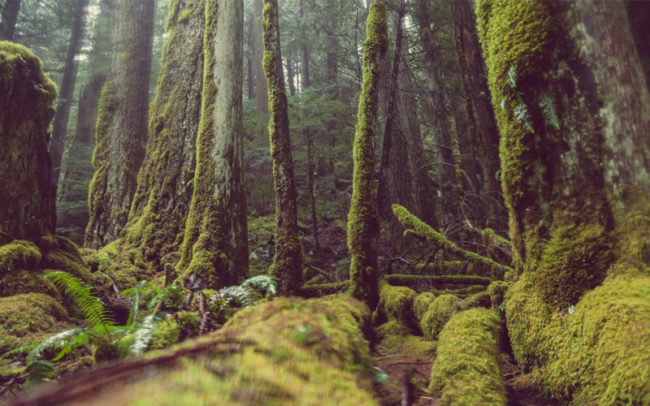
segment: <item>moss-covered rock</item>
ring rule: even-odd
[[[429,306],[420,321],[419,325],[424,337],[430,340],[436,340],[445,325],[453,315],[462,308],[462,301],[456,296],[447,294],[443,294],[435,298],[435,299]]]
[[[3,152],[0,156],[0,221],[0,245],[6,244],[15,239],[38,241],[41,235],[54,231],[55,219],[54,203],[55,191],[51,184],[51,165],[48,153],[48,125],[54,113],[53,103],[56,95],[55,84],[43,73],[41,61],[22,45],[0,41],[0,92],[3,96],[0,100],[0,144]]]
[[[435,293],[431,292],[423,292],[416,296],[413,302],[413,312],[418,322],[421,320],[428,309],[429,305],[434,301],[436,297]]]
[[[413,311],[413,302],[418,293],[408,287],[393,286],[384,281],[380,281],[380,303],[389,321],[395,320],[408,330],[417,332],[417,321]]]
[[[0,279],[0,297],[31,293],[41,293],[46,294],[60,300],[62,299],[54,284],[42,276],[50,270],[40,271],[42,270],[18,270],[8,274],[4,277]]]
[[[66,238],[59,236],[49,234],[42,237],[39,244],[44,254],[42,262],[42,267],[47,269],[65,271],[89,283],[91,277],[90,270],[82,258],[77,246],[72,242]]]
[[[0,298],[0,354],[10,350],[42,340],[52,333],[69,328],[67,311],[53,297],[39,293],[31,293]]]
[[[506,405],[506,392],[499,364],[500,318],[491,310],[475,308],[454,315],[443,329],[438,343],[437,358],[432,368],[431,377],[429,388],[433,395],[441,398],[440,405]]]
[[[161,349],[195,336],[199,334],[199,323],[200,319],[198,313],[194,312],[180,312],[169,316],[159,324],[153,333],[151,345],[151,349]]]
[[[10,243],[0,246],[0,279],[4,277],[8,273],[19,270],[32,270],[37,268],[40,264],[42,255],[38,247],[33,243],[29,241],[15,240]]]

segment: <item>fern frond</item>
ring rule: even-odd
[[[531,133],[534,133],[534,129],[531,122],[531,117],[527,107],[525,103],[521,102],[516,105],[513,111],[513,115],[518,122],[523,125],[525,129]]]
[[[268,293],[272,296],[276,296],[276,280],[274,277],[267,275],[259,275],[250,278],[244,281],[240,286],[246,288],[253,289],[261,293]]]
[[[223,299],[223,306],[227,306],[234,302],[244,307],[248,307],[253,305],[256,301],[255,297],[252,294],[251,290],[238,285],[236,286],[231,286],[220,289],[215,295],[212,300],[213,301],[216,299]]]
[[[148,347],[152,339],[154,331],[157,325],[155,315],[147,315],[143,320],[141,324],[135,329],[133,342],[129,345],[129,351],[132,355],[137,356],[141,355]]]
[[[559,120],[555,104],[553,97],[544,91],[538,98],[538,104],[542,111],[546,123],[551,126],[557,130],[559,130]]]
[[[48,349],[59,349],[65,346],[77,336],[85,330],[84,328],[75,328],[73,329],[67,330],[54,335],[48,338],[37,345],[31,350],[26,359],[26,365],[30,365],[34,363],[37,358],[41,356],[42,352]]]
[[[27,353],[33,349],[39,344],[37,343],[30,343],[32,344],[25,345],[6,352],[0,356],[0,359],[19,354]]]
[[[515,89],[517,85],[517,75],[516,70],[514,66],[512,66],[508,69],[506,81],[509,86],[513,89]]]
[[[71,297],[76,306],[82,313],[87,324],[91,327],[99,327],[103,329],[107,336],[107,338],[111,341],[110,333],[108,327],[115,325],[115,321],[104,307],[100,299],[91,294],[91,287],[86,284],[81,280],[64,271],[54,271],[46,274],[45,277],[50,280],[69,297]]]

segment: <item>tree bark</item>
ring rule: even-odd
[[[21,0],[6,0],[5,4],[2,10],[1,16],[0,33],[0,40],[12,41],[13,40],[15,28],[21,4]]]
[[[201,119],[197,141],[197,160],[194,191],[192,197],[192,203],[187,220],[179,267],[185,278],[195,275],[204,280],[209,288],[215,289],[240,283],[248,274],[248,249],[243,164],[242,100],[243,64],[243,0],[237,0],[217,4],[211,1],[206,2],[205,54]]]
[[[76,55],[80,52],[84,31],[86,8],[88,4],[88,0],[77,0],[75,3],[70,41],[68,47],[60,89],[59,98],[53,124],[52,137],[49,151],[52,162],[52,181],[56,189],[59,182],[59,175],[61,171],[62,156],[67,133],[70,110],[74,93],[78,64],[76,60]]]
[[[650,145],[649,134],[650,98],[622,2],[585,0],[569,2],[482,0],[476,5],[480,38],[488,68],[490,90],[501,136],[503,190],[508,211],[517,281],[506,294],[506,320],[516,361],[540,368],[539,378],[562,403],[643,403],[649,396],[646,366],[650,360],[650,280],[648,269],[650,254],[646,219],[650,212]]]
[[[353,175],[353,189],[350,212],[348,216],[347,243],[351,257],[350,274],[350,291],[352,295],[374,309],[379,299],[378,289],[377,250],[377,242],[379,229],[376,197],[373,192],[375,179],[374,172],[374,128],[377,115],[378,90],[380,63],[388,48],[387,15],[386,6],[383,2],[372,1],[367,21],[367,37],[363,61],[363,81],[359,104],[358,119],[353,147],[354,170]]]
[[[263,37],[263,18],[262,14],[264,5],[262,0],[254,0],[255,35],[254,40],[255,47],[254,56],[255,82],[257,110],[261,113],[268,114],[269,112],[268,92],[263,65],[264,46]]]
[[[199,183],[199,179],[204,173],[195,173],[197,136],[201,112],[204,64],[205,1],[189,3],[178,1],[172,4],[169,11],[159,79],[155,98],[150,107],[149,136],[144,161],[138,177],[138,184],[129,216],[129,221],[124,233],[127,241],[141,248],[146,259],[163,268],[164,263],[176,263],[192,198],[193,185]],[[201,137],[212,137],[212,129],[206,134],[201,133]],[[213,114],[206,110],[205,115]]]
[[[127,222],[132,199],[137,186],[136,177],[144,156],[144,147],[147,137],[147,130],[153,25],[155,0],[146,0],[138,2],[119,0],[117,4],[111,79],[105,84],[100,103],[96,133],[96,145],[93,160],[95,171],[89,193],[89,203],[90,219],[86,230],[85,245],[94,248],[99,248],[114,240]]]
[[[306,39],[306,36],[303,35],[301,39],[302,65],[302,84],[303,90],[310,87],[310,55],[309,46]],[[301,19],[304,19],[304,7],[303,0],[299,0],[299,15]]]

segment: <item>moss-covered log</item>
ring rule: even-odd
[[[54,200],[54,189],[51,182],[51,166],[48,151],[48,127],[54,112],[53,103],[56,93],[54,84],[43,73],[40,60],[23,46],[7,42],[0,42],[0,115],[0,143],[3,149],[0,158],[0,245],[8,243],[14,239],[24,239],[36,241],[43,235],[54,231],[55,223]]]
[[[425,242],[433,247],[442,249],[448,254],[452,256],[474,264],[476,273],[480,275],[488,275],[495,279],[502,279],[509,267],[498,263],[488,258],[466,250],[461,248],[412,214],[404,207],[396,204],[392,206],[393,212],[400,222],[406,229],[405,233],[410,233],[425,240]]]
[[[144,157],[144,147],[147,137],[147,122],[149,102],[149,79],[151,67],[151,56],[155,0],[145,0],[137,2],[118,0],[115,14],[116,18],[113,53],[110,78],[104,86],[100,100],[96,130],[96,140],[93,162],[95,171],[89,190],[89,208],[90,216],[85,235],[85,245],[94,248],[99,248],[116,239],[122,229],[126,225],[132,201],[137,185],[137,175]]]
[[[382,2],[372,1],[366,25],[367,35],[364,52],[362,69],[363,79],[359,103],[357,123],[353,148],[353,158],[354,164],[352,196],[347,228],[347,245],[351,256],[350,275],[350,291],[354,297],[363,301],[373,309],[379,300],[378,285],[379,278],[377,264],[378,215],[374,190],[374,127],[376,123],[380,61],[388,48],[387,19],[386,5]]]
[[[650,213],[650,150],[649,129],[650,99],[623,5],[620,1],[545,2],[538,0],[480,0],[477,4],[479,34],[488,69],[488,80],[495,107],[501,135],[502,184],[509,215],[514,264],[521,277],[506,293],[506,317],[513,350],[519,363],[541,367],[534,370],[548,394],[570,404],[642,404],[650,402],[650,291],[650,237],[647,226]]]
[[[410,285],[419,282],[429,282],[435,286],[436,284],[443,285],[453,284],[464,285],[488,285],[493,281],[491,278],[471,275],[445,275],[437,276],[421,275],[399,274],[391,274],[384,277],[390,283],[398,285]]]
[[[277,277],[279,292],[284,295],[297,294],[302,283],[302,249],[297,222],[297,196],[294,176],[289,129],[288,106],[284,80],[284,75],[280,45],[280,38],[278,8],[277,0],[264,0],[263,21],[263,33],[264,51],[263,64],[268,86],[269,108],[271,115],[269,121],[269,132],[271,156],[273,160],[273,173],[276,207],[275,253],[271,273]]]
[[[149,136],[144,161],[138,177],[138,185],[131,209],[125,235],[128,242],[142,249],[146,259],[160,266],[164,263],[175,263],[179,260],[174,254],[180,247],[192,197],[193,185],[199,182],[199,174],[195,174],[196,156],[196,141],[201,113],[201,99],[203,84],[203,43],[205,20],[204,16],[205,2],[201,0],[189,1],[176,0],[170,5],[160,74],[156,94],[149,111]],[[212,135],[211,127],[207,126],[203,129]],[[171,254],[171,258],[164,257]]]
[[[454,316],[443,329],[438,343],[437,358],[433,366],[429,388],[433,395],[441,398],[439,405],[506,405],[506,392],[499,364],[499,351],[501,332],[500,320],[497,314],[491,310],[477,308],[462,312]]]
[[[369,373],[371,367],[368,344],[362,335],[361,326],[369,322],[370,312],[362,303],[348,298],[336,298],[305,300],[282,298],[239,312],[222,330],[172,350],[151,354],[146,359],[110,366],[25,396],[23,401],[47,405],[53,402],[74,405],[156,404],[249,405],[319,405],[325,401],[333,404],[372,405],[376,404],[370,392],[372,386]]]

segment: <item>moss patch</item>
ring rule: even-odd
[[[505,388],[499,365],[499,341],[501,329],[499,317],[493,311],[477,308],[462,312],[451,318],[440,335],[437,359],[432,368],[431,379],[429,389],[433,395],[441,397],[440,405],[506,405],[506,399]]]
[[[436,296],[433,292],[424,292],[416,296],[413,302],[413,312],[417,320],[421,320],[428,309],[429,305],[435,300]]]
[[[41,257],[41,253],[38,247],[33,242],[19,240],[15,240],[10,243],[0,247],[0,279],[10,272],[23,269],[26,270],[31,270],[35,269],[40,265]]]
[[[419,324],[424,337],[430,340],[436,340],[445,325],[453,315],[461,309],[462,301],[454,295],[444,294],[435,298],[435,299],[429,306],[427,310],[424,314]]]
[[[192,312],[180,312],[169,316],[163,321],[158,326],[153,333],[151,345],[151,349],[161,349],[195,336],[199,334],[199,317],[198,313]]]
[[[408,330],[417,331],[417,322],[413,312],[413,302],[418,293],[407,287],[392,286],[384,281],[380,281],[380,303],[384,310],[389,321],[394,320],[398,322]]]

